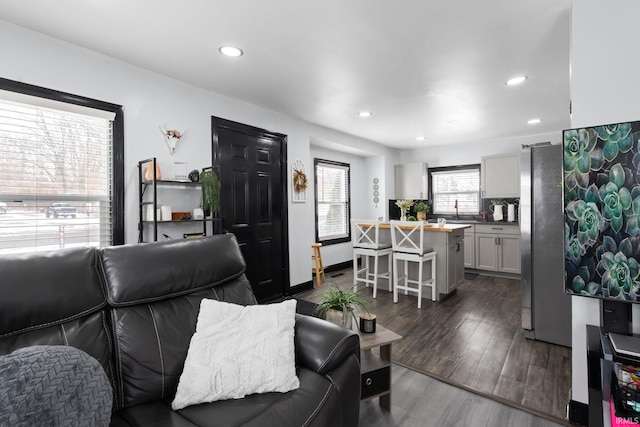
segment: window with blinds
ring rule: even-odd
[[[350,240],[350,229],[349,225],[350,209],[350,165],[344,163],[315,159],[316,219],[316,238],[318,242],[327,243],[340,243]]]
[[[104,246],[113,244],[113,121],[116,113],[8,91],[0,91],[0,201],[0,254],[36,251],[81,246]]]
[[[436,168],[430,169],[430,174],[431,194],[433,206],[433,213],[445,215],[450,214],[477,215],[480,211],[480,165],[467,166],[450,168]]]

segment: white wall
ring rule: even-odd
[[[472,142],[450,146],[443,145],[401,152],[401,157],[402,163],[417,162],[422,162],[427,163],[429,167],[440,167],[471,164],[479,164],[482,156],[512,153],[520,153],[522,144],[533,144],[541,142],[560,142],[562,137],[562,130],[556,132],[530,136],[496,140]]]
[[[640,42],[637,26],[637,18],[640,14],[640,3],[634,0],[612,0],[605,2],[598,0],[582,0],[572,2],[571,43],[571,71],[570,88],[573,110],[571,121],[571,128],[640,120],[640,87],[638,80]],[[586,324],[599,325],[600,305],[598,300],[578,297],[572,297],[573,318],[572,323],[572,400],[588,403],[587,367],[586,356]],[[633,306],[633,319],[640,319],[638,304]],[[638,326],[636,321],[633,328],[637,333]]]
[[[173,161],[185,161],[194,169],[209,165],[211,157],[211,141],[210,118],[216,116],[288,135],[288,161],[310,159],[310,141],[314,138],[361,150],[369,156],[382,156],[386,159],[399,159],[398,153],[379,144],[301,121],[279,113],[211,92],[55,39],[0,20],[0,58],[0,77],[109,102],[124,105],[125,154],[125,241],[134,244],[137,240],[137,164],[139,160],[156,156],[165,171],[171,171]],[[289,202],[289,240],[291,284],[295,285],[312,280],[308,260],[311,255],[311,244],[314,240],[314,222],[301,219],[314,217],[313,202],[292,203],[290,189],[287,195]],[[171,128],[188,129],[174,156],[169,155],[159,128],[161,124]],[[289,169],[288,183],[290,187],[291,173]]]

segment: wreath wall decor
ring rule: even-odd
[[[305,167],[302,161],[297,160],[292,164],[293,198],[293,202],[306,202],[306,190],[309,184],[309,181],[306,175]]]
[[[299,169],[294,169],[293,176],[293,180],[294,190],[299,193],[305,191],[308,185],[308,180],[304,171]]]

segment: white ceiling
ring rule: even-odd
[[[245,0],[225,1],[203,0],[1,0],[0,18],[206,89],[321,125],[397,148],[407,148],[498,139],[560,131],[569,127],[569,58],[570,0],[490,0],[486,1],[382,0]],[[246,53],[240,58],[221,57],[217,49],[224,44],[238,45]],[[518,87],[507,87],[504,81],[517,74],[525,74],[530,78]],[[527,120],[536,117],[543,119],[539,125],[528,125]],[[365,119],[356,116],[363,109],[374,114]],[[422,134],[428,139],[418,143],[413,138]]]

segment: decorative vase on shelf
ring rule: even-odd
[[[148,181],[153,181],[154,179],[154,173],[153,162],[149,161],[147,165],[145,172],[145,180]],[[162,176],[159,164],[156,161],[155,166],[155,178],[158,180],[162,180]]]
[[[401,209],[401,215],[400,220],[403,221],[407,221],[407,213],[405,209]]]

